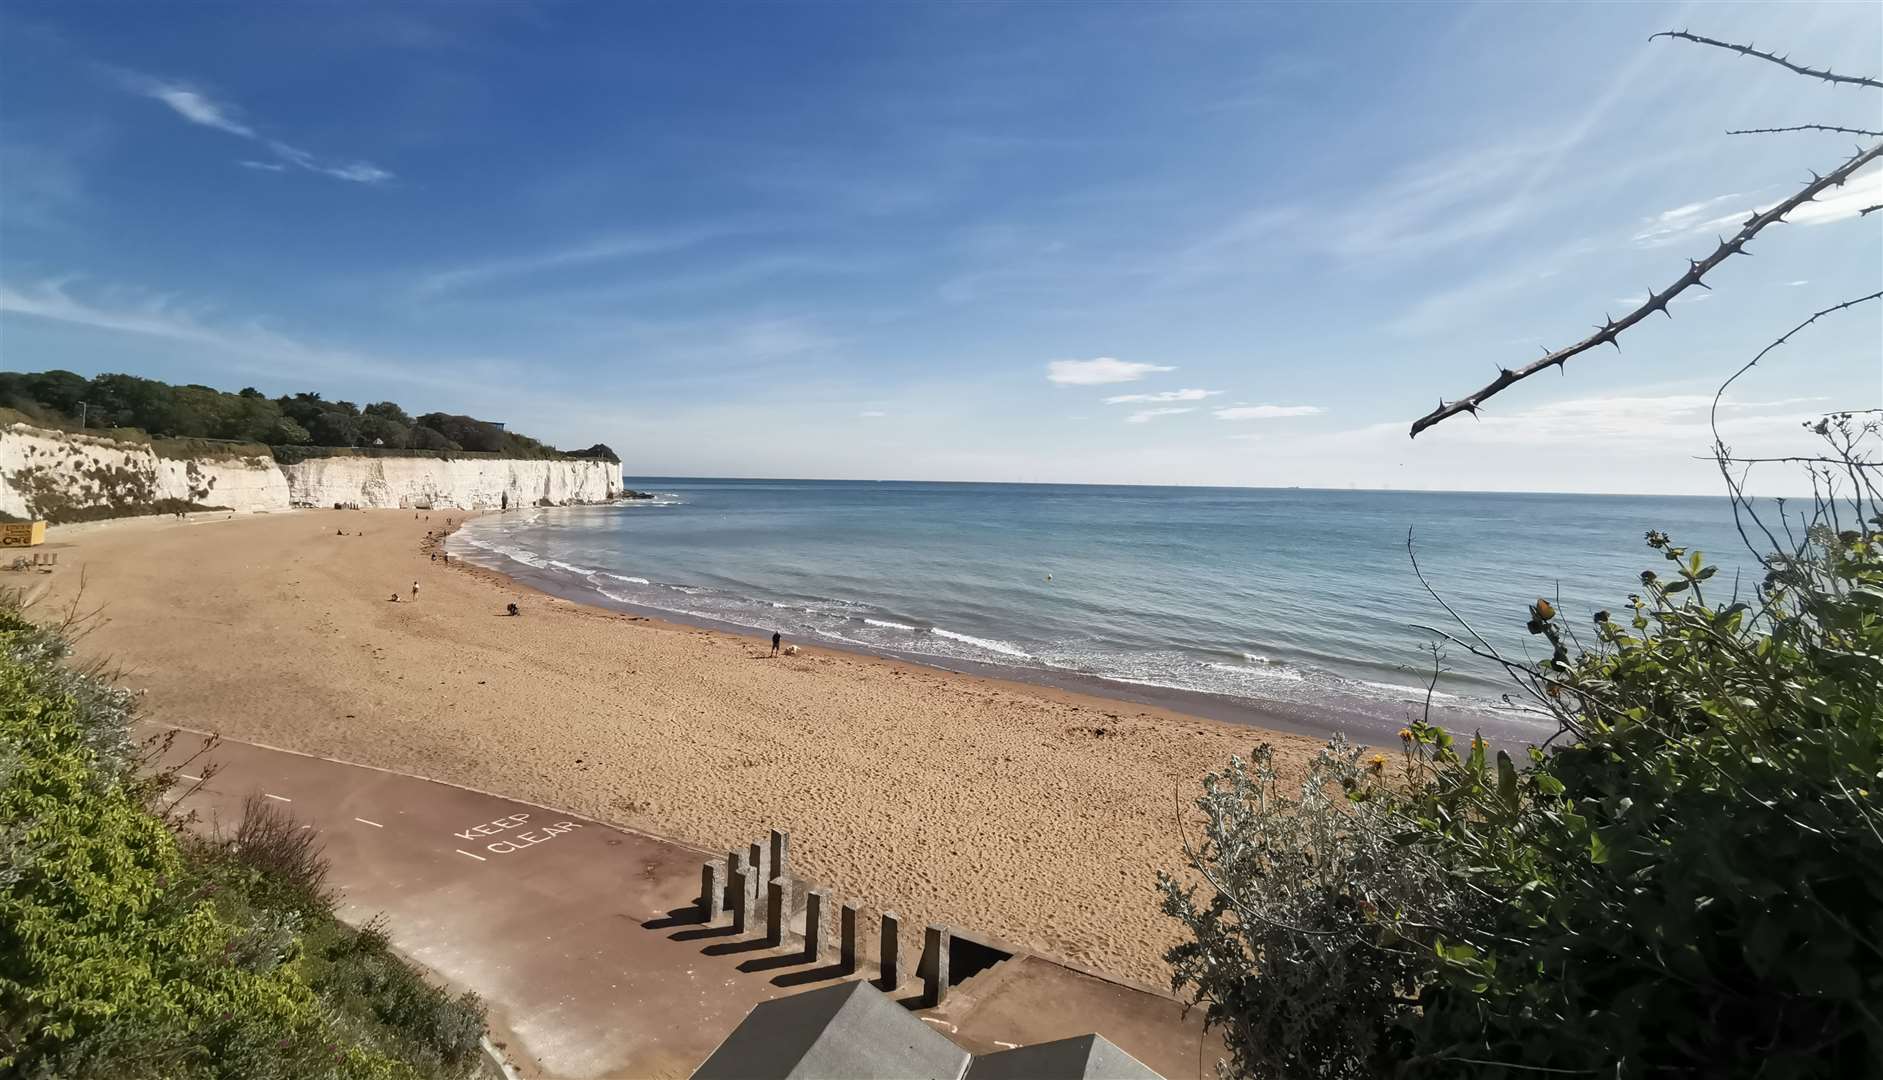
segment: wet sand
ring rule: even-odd
[[[775,660],[758,637],[674,624],[543,595],[486,568],[433,561],[425,533],[442,531],[445,512],[416,520],[410,511],[308,511],[234,518],[144,519],[54,530],[62,565],[38,611],[71,600],[83,575],[82,609],[100,608],[82,650],[116,659],[151,719],[472,786],[723,851],[744,846],[773,826],[791,830],[796,864],[842,898],[901,913],[906,926],[942,921],[1153,988],[1168,985],[1161,953],[1178,939],[1178,926],[1158,912],[1155,872],[1181,864],[1177,802],[1189,803],[1201,775],[1266,740],[1290,773],[1303,768],[1319,740],[1085,694],[812,647]]]

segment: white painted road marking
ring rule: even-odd
[[[1017,1048],[1017,1044],[998,1040],[994,1040],[996,1045],[1007,1049]]]
[[[264,796],[270,799],[287,803],[292,801],[291,799],[270,793],[263,792]]]
[[[376,828],[383,828],[382,824],[362,818],[356,817],[354,820],[358,822],[363,823]]]
[[[484,857],[459,849],[454,849],[460,854],[481,861],[487,861]]]
[[[175,774],[181,779],[194,782],[201,782],[202,778],[199,776],[195,776],[188,774],[179,773]]]
[[[921,1019],[949,1029],[951,1033],[958,1033],[958,1028],[955,1024],[944,1021],[934,1017],[924,1016]]]

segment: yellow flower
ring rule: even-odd
[[[1412,733],[1409,728],[1403,728],[1399,730],[1398,734],[1402,741],[1410,742],[1413,737]]]
[[[1387,762],[1386,757],[1381,754],[1374,754],[1369,759],[1369,766],[1370,770],[1377,773],[1382,770]]]

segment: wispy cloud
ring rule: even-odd
[[[448,386],[453,381],[447,372],[435,378],[412,370],[410,365],[309,344],[279,334],[254,321],[229,326],[208,321],[197,311],[179,305],[167,296],[151,295],[136,303],[101,303],[73,294],[69,279],[43,281],[24,289],[0,283],[0,314],[26,316],[94,329],[137,335],[207,347],[240,358],[232,367],[298,376],[315,371],[363,374],[417,384]]]
[[[858,413],[859,418],[883,418],[888,414],[884,411],[880,410],[865,410]]]
[[[1718,219],[1714,212],[1723,204],[1741,202],[1750,196],[1735,192],[1685,204],[1660,213],[1645,220],[1632,240],[1637,246],[1648,247],[1662,246],[1680,241]]]
[[[439,294],[481,286],[496,281],[600,262],[631,259],[685,250],[735,234],[737,230],[723,226],[625,233],[517,255],[503,256],[435,272],[425,277],[419,287],[422,293]]]
[[[1148,374],[1173,371],[1176,367],[1138,362],[1129,362],[1107,356],[1088,360],[1059,360],[1048,362],[1047,369],[1047,381],[1060,385],[1100,385],[1136,381]]]
[[[1233,421],[1283,418],[1316,415],[1325,412],[1323,408],[1310,405],[1295,405],[1285,406],[1264,404],[1252,406],[1235,406],[1213,410],[1213,415],[1220,420]]]
[[[214,128],[246,138],[256,138],[255,131],[249,126],[234,119],[234,108],[214,101],[205,94],[179,84],[152,82],[143,90],[147,95],[167,105],[180,116],[193,123]]]
[[[1140,410],[1132,413],[1126,418],[1126,422],[1142,424],[1161,416],[1178,415],[1196,411],[1194,407],[1168,407]]]
[[[395,178],[393,173],[367,161],[326,160],[284,141],[263,137],[255,127],[241,119],[242,111],[232,104],[217,100],[205,91],[181,82],[156,79],[134,73],[121,72],[120,77],[132,91],[160,102],[188,122],[261,143],[278,159],[277,163],[245,159],[237,162],[244,167],[269,172],[283,172],[289,166],[353,183],[376,184]]]
[[[1104,398],[1104,404],[1111,405],[1130,403],[1156,403],[1186,401],[1198,401],[1222,394],[1222,390],[1186,389],[1153,393],[1127,394]]]
[[[1637,245],[1647,247],[1663,246],[1692,239],[1709,238],[1717,234],[1732,235],[1752,216],[1770,209],[1779,201],[1751,202],[1754,194],[1729,194],[1675,208],[1656,216],[1634,238]],[[1796,208],[1784,219],[1790,224],[1821,225],[1857,217],[1863,208],[1883,201],[1883,174],[1873,171]],[[1710,212],[1735,203],[1741,208],[1716,215]]]

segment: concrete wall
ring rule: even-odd
[[[555,504],[604,502],[622,495],[619,464],[593,460],[536,460],[483,458],[363,457],[317,458],[285,467],[266,457],[173,459],[159,456],[147,445],[14,424],[0,427],[0,512],[22,518],[45,517],[55,521],[153,512],[171,502],[223,507],[240,512],[285,510],[292,506],[331,506],[337,503],[375,508],[431,507],[475,509]]]
[[[337,503],[375,508],[444,507],[491,509],[544,504],[597,503],[618,497],[622,490],[619,464],[605,461],[456,458],[449,460],[421,457],[337,457],[312,459],[283,467],[292,503],[298,506],[331,506]]]
[[[147,445],[12,424],[0,428],[0,511],[22,518],[47,517],[56,520],[79,516],[112,516],[105,511],[129,514],[149,512],[170,501],[222,507],[240,511],[284,509],[289,505],[288,484],[272,459],[235,457],[180,460],[160,457]]]

